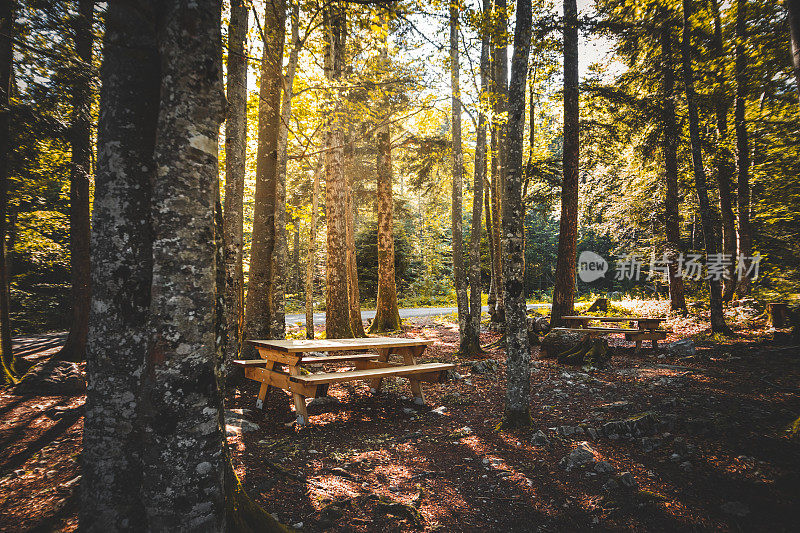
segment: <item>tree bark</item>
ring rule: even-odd
[[[468,345],[467,330],[469,326],[469,306],[463,248],[463,201],[462,194],[464,169],[461,134],[461,114],[459,58],[458,42],[459,36],[459,23],[458,19],[461,6],[457,0],[451,0],[449,8],[450,43],[451,99],[451,112],[452,134],[451,146],[452,166],[452,192],[451,215],[452,249],[453,274],[456,296],[459,327],[459,354],[468,354],[472,348]]]
[[[354,337],[366,337],[361,315],[360,302],[360,294],[358,282],[355,246],[355,207],[353,203],[352,186],[352,176],[350,173],[344,180],[346,191],[345,219],[346,241],[346,247],[347,285],[349,308],[349,317],[351,329]]]
[[[482,212],[487,163],[486,154],[486,114],[479,110],[476,136],[472,214],[470,238],[469,319],[460,351],[468,356],[483,353],[479,340],[481,313],[481,256],[480,252]],[[481,91],[480,96],[481,100],[485,100],[488,90],[488,80],[490,37],[489,19],[491,10],[491,0],[483,0],[481,28],[481,54],[480,65]]]
[[[675,111],[674,71],[672,45],[672,22],[667,12],[662,14],[663,20],[661,31],[663,100],[662,117],[664,135],[662,149],[664,161],[666,190],[665,199],[665,226],[667,255],[669,259],[669,287],[671,311],[686,311],[686,306],[683,279],[678,270],[677,258],[682,251],[680,239],[680,225],[677,150],[678,150],[678,129]]]
[[[347,210],[348,185],[343,166],[343,151],[345,132],[339,106],[341,97],[338,90],[334,89],[335,109],[329,118],[329,130],[326,167],[326,211],[327,233],[326,284],[326,338],[352,338],[354,334],[351,322],[350,309],[350,293],[348,284],[347,235],[347,220],[350,216]],[[341,78],[345,56],[346,16],[340,5],[331,4],[325,7],[323,13],[325,21],[326,75],[333,82]]]
[[[510,105],[507,126],[508,172],[504,182],[503,197],[503,216],[504,296],[506,328],[506,391],[503,427],[510,428],[530,425],[530,349],[528,339],[524,285],[524,204],[522,200],[522,190],[524,178],[523,165],[523,143],[525,116],[525,93],[531,35],[531,0],[518,0],[509,92]]]
[[[560,325],[561,316],[572,314],[574,308],[576,261],[578,203],[579,161],[580,150],[579,133],[578,17],[576,0],[564,0],[564,130],[563,153],[563,178],[561,200],[561,213],[557,265],[552,307],[551,324]]]
[[[6,254],[6,226],[8,183],[8,163],[11,150],[9,102],[13,64],[13,47],[12,40],[16,6],[14,1],[5,1],[0,8],[0,359],[2,363],[2,384],[16,383],[16,361],[13,353],[9,312],[9,284]]]
[[[790,30],[791,51],[793,68],[798,96],[800,98],[800,0],[784,0],[788,13],[788,19]],[[738,15],[737,17],[737,29],[738,27]],[[737,6],[740,4],[737,0]],[[744,8],[741,9],[744,13]],[[743,26],[743,30],[746,28]]]
[[[91,251],[91,296],[86,365],[87,392],[83,439],[80,524],[81,530],[98,532],[145,529],[147,523],[143,504],[139,497],[142,472],[140,449],[142,442],[137,419],[140,380],[146,348],[148,311],[150,306],[152,266],[150,213],[151,184],[156,178],[154,149],[159,108],[160,67],[154,25],[150,18],[156,2],[119,1],[111,3],[106,14],[98,130],[98,155],[94,197]]]
[[[489,251],[490,265],[490,283],[487,301],[490,321],[494,323],[494,317],[497,311],[497,292],[498,275],[495,264],[495,255],[499,253],[496,247],[496,242],[495,238],[496,234],[494,221],[497,217],[494,213],[495,206],[494,199],[497,193],[495,187],[497,170],[496,147],[496,133],[493,124],[490,124],[490,143],[489,148],[490,156],[490,162],[491,182],[487,183],[485,195],[486,225],[486,238]],[[494,90],[493,74],[491,74],[489,82],[490,86],[490,98],[493,98]],[[494,71],[492,67],[493,62],[490,54],[490,72]]]
[[[700,141],[699,120],[695,97],[691,53],[691,0],[683,0],[683,31],[681,47],[682,49],[683,73],[688,114],[693,170],[706,251],[706,258],[718,252],[717,238],[714,229],[714,215],[709,201],[706,176],[703,164]],[[721,281],[709,278],[710,294],[711,326],[713,332],[726,333],[730,331],[725,322],[723,311]]]
[[[746,118],[746,106],[749,90],[747,71],[747,64],[748,60],[744,46],[747,38],[747,17],[745,0],[737,0],[735,62],[736,91],[735,114],[735,129],[737,149],[736,159],[737,167],[738,223],[738,255],[749,257],[752,253],[752,243],[753,239],[750,218],[750,186],[749,182],[750,156],[750,151]],[[743,294],[749,294],[751,286],[751,280],[746,276],[739,280],[738,293]]]
[[[232,362],[240,354],[242,338],[244,281],[243,276],[243,201],[247,138],[247,63],[245,54],[249,14],[249,9],[245,0],[231,0],[231,14],[228,35],[227,84],[228,113],[226,124],[226,173],[223,226],[225,286],[225,304],[227,339],[225,354],[226,373],[232,377],[242,371],[235,371]]]
[[[720,208],[722,231],[722,253],[727,255],[731,262],[723,281],[723,301],[731,301],[736,287],[735,277],[736,237],[735,218],[732,206],[731,181],[735,170],[732,151],[728,148],[728,127],[727,118],[731,103],[727,93],[726,82],[723,65],[726,59],[722,35],[722,26],[719,8],[718,0],[713,0],[711,4],[714,18],[714,31],[713,44],[714,54],[718,61],[719,68],[714,98],[717,132],[717,144],[714,156],[720,200]]]
[[[314,320],[313,316],[314,306],[314,268],[316,260],[316,249],[319,202],[320,177],[324,160],[324,155],[320,153],[314,173],[312,192],[311,217],[309,225],[309,234],[305,281],[305,306],[306,328],[306,337],[313,340],[315,336],[314,329]]]
[[[369,328],[369,333],[376,333],[399,330],[401,326],[397,296],[395,274],[395,257],[393,231],[393,207],[391,143],[391,136],[388,121],[390,116],[386,115],[380,118],[387,122],[377,130],[377,163],[376,167],[377,183],[377,196],[378,282],[376,304],[376,314]],[[388,71],[388,23],[384,15],[383,37],[380,46],[380,56],[383,67]]]
[[[275,214],[276,206],[278,140],[280,125],[280,112],[282,77],[282,64],[285,34],[285,0],[270,0],[266,2],[264,21],[265,42],[261,68],[261,78],[259,102],[258,146],[256,160],[256,179],[250,266],[245,316],[245,336],[250,339],[271,338],[274,332],[275,310],[273,299],[273,285],[272,258],[275,246],[276,228]],[[249,345],[242,345],[243,357],[250,358],[255,357],[255,349]]]
[[[64,346],[53,358],[61,360],[81,361],[85,359],[90,297],[90,259],[89,178],[91,173],[91,72],[93,35],[92,31],[94,0],[80,0],[78,4],[78,14],[73,23],[73,37],[76,55],[83,64],[75,69],[72,90],[72,111],[70,141],[72,156],[70,182],[70,252],[72,318],[69,333]]]
[[[503,299],[503,273],[502,238],[503,210],[502,205],[505,176],[507,175],[506,116],[508,109],[508,67],[507,44],[508,9],[507,0],[495,0],[495,15],[496,24],[493,30],[493,82],[492,86],[494,119],[493,126],[495,137],[493,179],[493,199],[494,223],[493,234],[495,253],[493,257],[496,281],[496,294],[495,311],[491,318],[492,323],[501,324],[505,323],[505,307]]]

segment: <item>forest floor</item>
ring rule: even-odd
[[[247,382],[228,399],[229,408],[248,423],[228,427],[234,465],[249,493],[283,522],[306,531],[435,531],[716,530],[795,530],[800,502],[800,442],[787,436],[786,429],[800,414],[800,347],[776,344],[762,320],[737,319],[735,309],[728,318],[737,325],[735,338],[718,339],[707,335],[708,324],[691,317],[670,319],[670,341],[693,337],[697,352],[692,356],[661,348],[635,354],[632,345],[612,336],[614,355],[608,368],[589,372],[540,359],[535,348],[532,376],[532,429],[507,433],[494,429],[503,412],[505,355],[499,347],[487,353],[498,365],[456,359],[457,326],[448,316],[406,320],[403,335],[435,338],[422,360],[456,362],[461,379],[443,384],[424,384],[428,406],[414,406],[406,380],[387,380],[381,396],[371,396],[366,383],[339,384],[330,388],[332,398],[309,405],[310,426],[297,427],[287,394],[272,392],[263,412],[253,408],[257,384]],[[0,400],[0,531],[69,531],[77,528],[83,397],[19,397],[3,392]],[[500,338],[498,333],[485,332],[481,339],[486,346]],[[42,357],[49,351],[33,351],[28,357]]]

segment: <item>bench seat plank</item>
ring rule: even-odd
[[[426,378],[432,378],[427,374],[440,373],[447,370],[454,369],[456,365],[443,363],[422,363],[424,364],[397,366],[340,372],[323,373],[298,376],[290,376],[290,381],[308,384],[334,383],[355,380],[363,380],[383,377],[402,376],[422,376]]]
[[[578,315],[574,316],[563,316],[562,319],[573,320],[596,320],[604,322],[648,321],[657,321],[662,322],[667,320],[666,318],[650,317],[610,317],[582,315]]]
[[[279,352],[294,354],[313,351],[339,351],[390,348],[404,348],[430,345],[434,341],[429,339],[417,339],[386,337],[366,337],[368,338],[344,339],[308,340],[248,340],[247,342],[257,347]]]
[[[609,328],[595,327],[573,328],[556,327],[551,330],[554,331],[567,331],[589,333],[602,334],[625,333],[643,333],[647,331],[642,329],[622,328]]]

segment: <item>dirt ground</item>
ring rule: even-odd
[[[786,429],[800,414],[800,348],[772,343],[772,333],[758,320],[740,326],[734,339],[713,339],[703,332],[708,325],[692,319],[671,319],[666,325],[674,332],[667,342],[693,336],[697,349],[693,357],[659,348],[635,354],[631,343],[612,337],[614,356],[608,369],[588,371],[538,359],[538,348],[533,351],[531,430],[510,433],[497,431],[504,401],[504,352],[497,346],[486,355],[500,364],[472,368],[473,361],[456,359],[457,326],[447,318],[407,320],[403,336],[423,336],[437,340],[421,359],[457,363],[461,380],[425,386],[428,406],[414,406],[406,380],[388,380],[380,396],[371,396],[366,383],[354,382],[330,387],[333,399],[309,405],[310,426],[296,427],[289,397],[281,391],[271,393],[263,411],[253,408],[258,384],[248,383],[231,395],[227,406],[249,423],[244,433],[230,427],[229,437],[236,469],[250,495],[282,521],[304,531],[415,531],[738,530],[796,531],[800,496],[800,439],[787,437]],[[77,525],[83,397],[22,397],[0,394],[0,531],[74,531]],[[486,346],[501,338],[497,333],[483,332],[482,341]],[[41,357],[48,352],[33,350],[28,357]]]

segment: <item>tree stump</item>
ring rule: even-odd
[[[772,302],[767,304],[767,310],[769,322],[773,327],[778,328],[786,327],[788,324],[788,304],[784,302]]]

